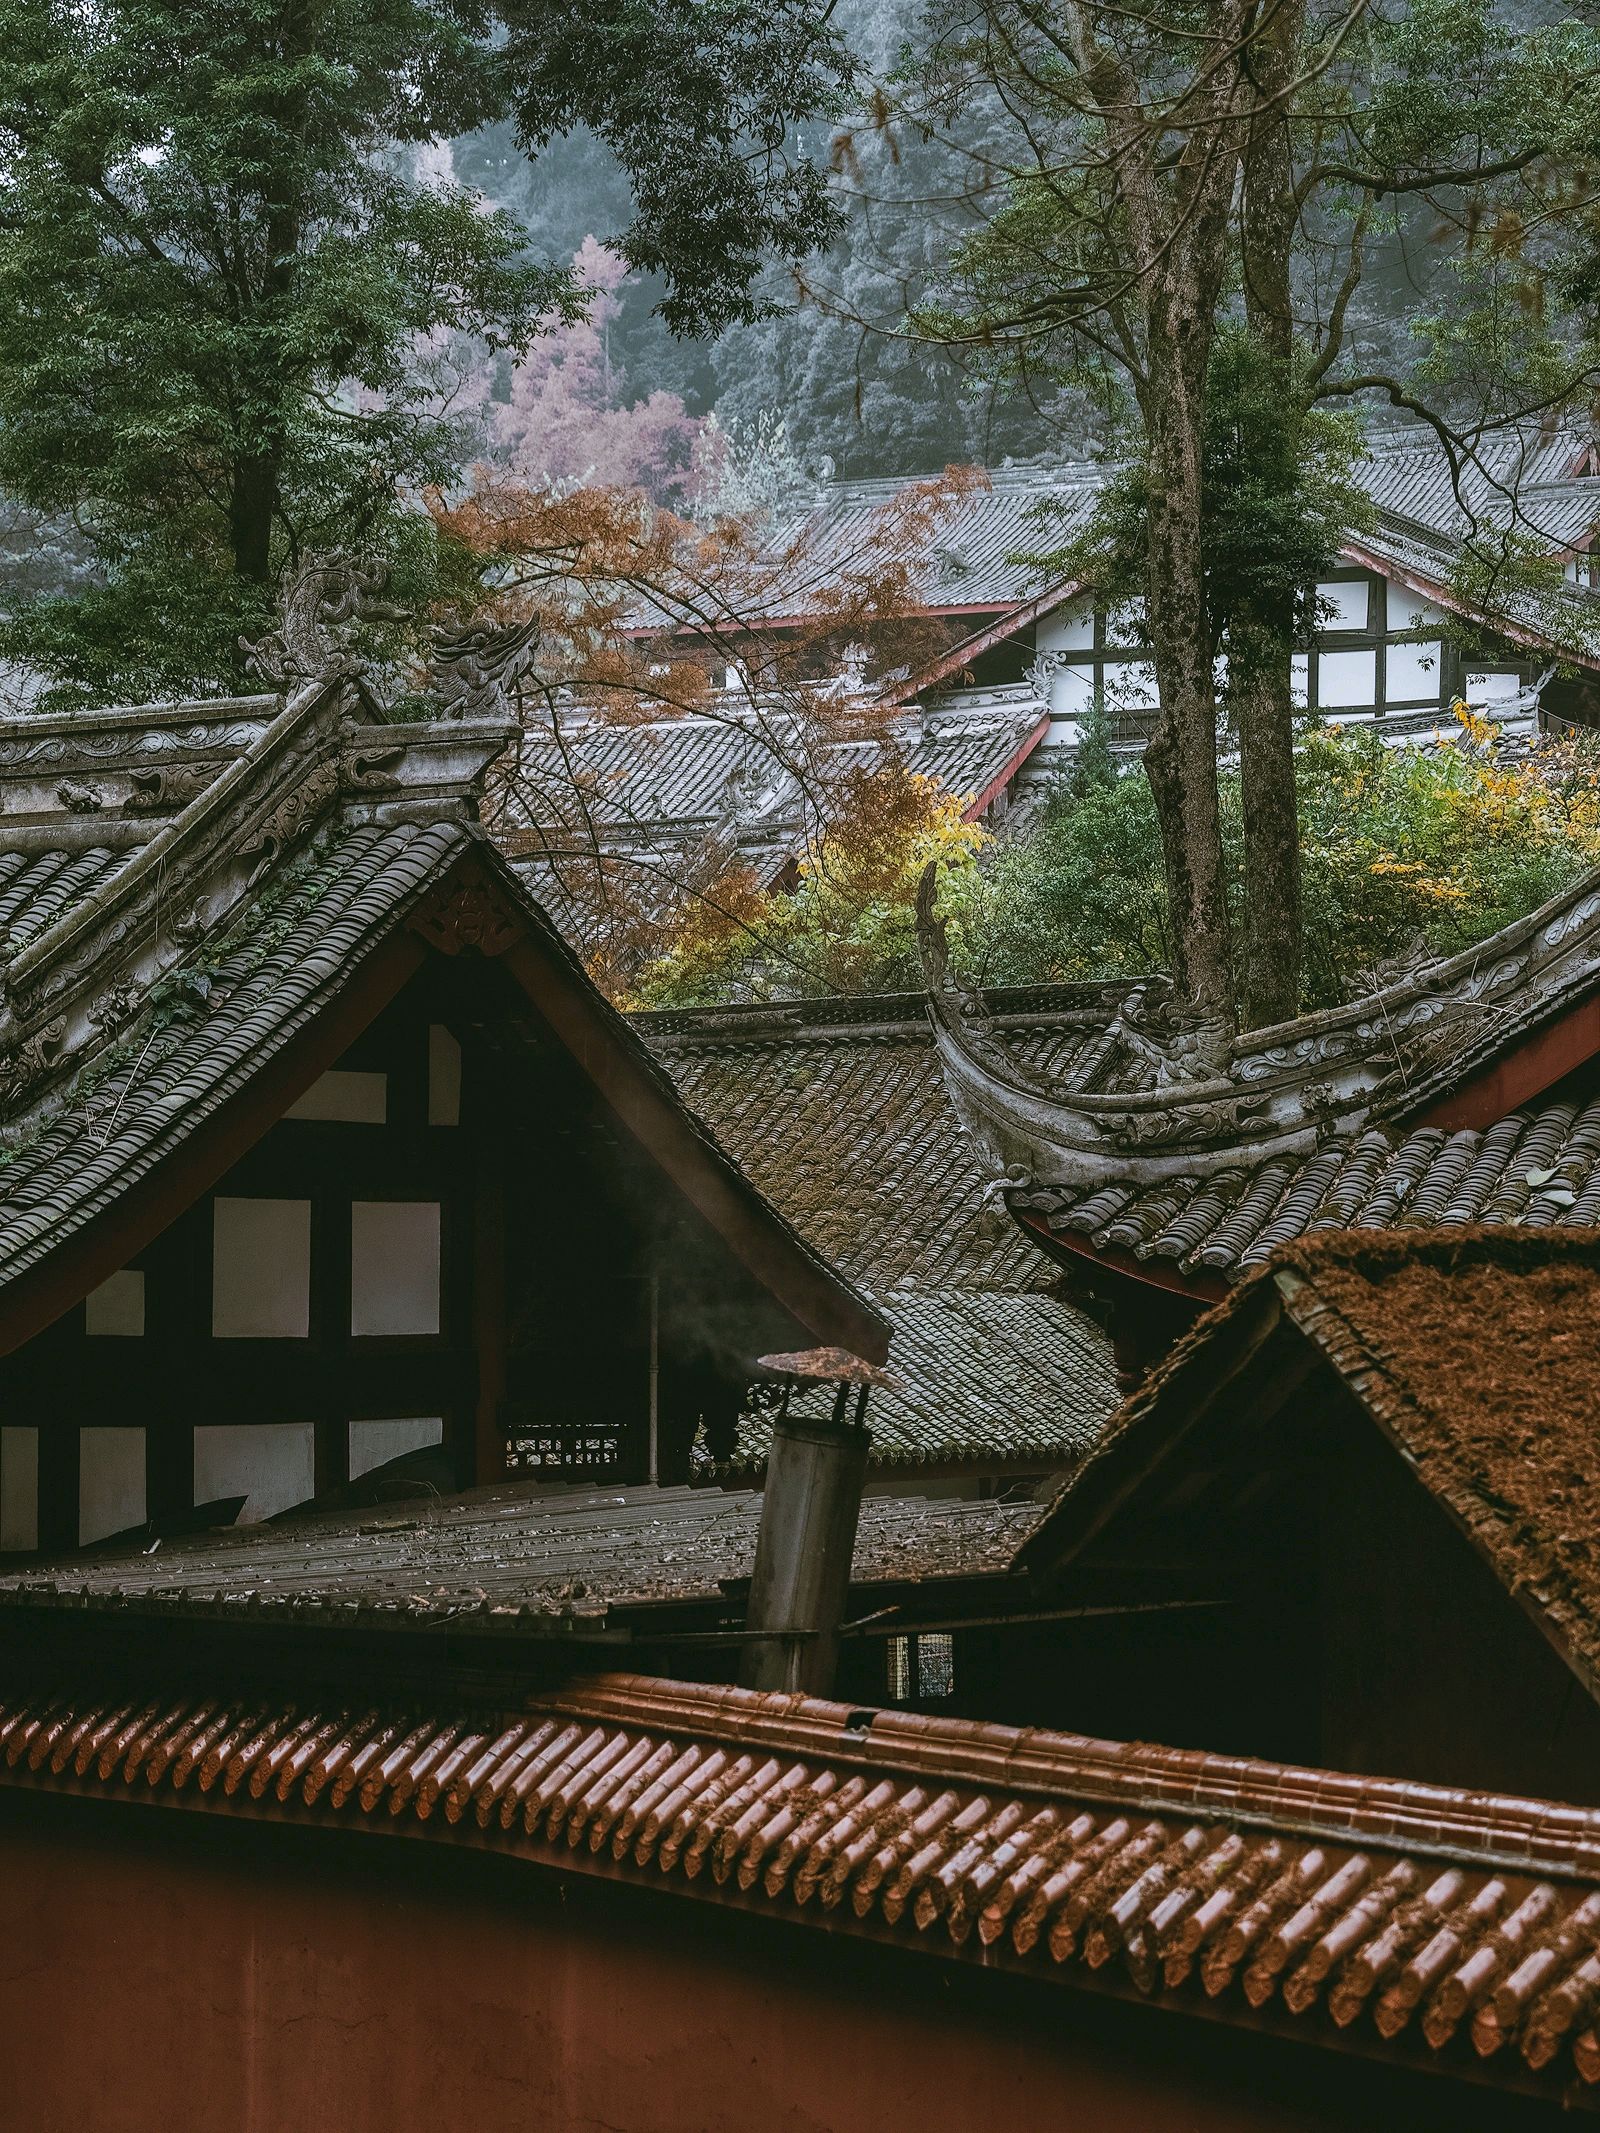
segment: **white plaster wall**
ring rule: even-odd
[[[88,1426],[79,1429],[79,1540],[83,1545],[144,1521],[146,1514],[145,1464],[145,1429],[139,1428]]]
[[[1385,694],[1388,703],[1402,703],[1412,700],[1437,700],[1440,692],[1441,641],[1435,640],[1387,645],[1385,652]]]
[[[411,1451],[440,1444],[443,1437],[443,1420],[438,1417],[424,1418],[411,1417],[390,1420],[372,1419],[352,1420],[349,1425],[349,1475],[353,1479]]]
[[[1324,631],[1365,631],[1368,626],[1370,589],[1367,580],[1320,581],[1317,587],[1317,628]]]
[[[247,1499],[239,1516],[239,1523],[253,1523],[307,1501],[315,1494],[315,1430],[311,1423],[204,1425],[193,1430],[193,1501],[197,1504],[242,1495]]]
[[[310,1283],[310,1202],[301,1200],[218,1198],[214,1203],[213,1282],[213,1336],[220,1338],[305,1338],[309,1331]]]
[[[357,1201],[352,1205],[352,1268],[351,1333],[358,1336],[436,1334],[440,1329],[440,1210],[437,1202]]]
[[[335,1069],[323,1074],[284,1114],[288,1119],[376,1124],[387,1122],[387,1076],[384,1072]]]
[[[1372,648],[1360,650],[1324,651],[1319,652],[1317,691],[1319,708],[1370,708],[1376,701],[1376,655]]]
[[[145,1328],[145,1276],[140,1270],[124,1269],[112,1275],[85,1298],[85,1333],[95,1337],[140,1337]]]

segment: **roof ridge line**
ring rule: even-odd
[[[716,1739],[737,1738],[885,1765],[979,1786],[1133,1801],[1145,1808],[1198,1814],[1209,1806],[1232,1821],[1294,1827],[1311,1834],[1400,1846],[1409,1841],[1473,1860],[1552,1871],[1600,1870],[1600,1810],[1413,1780],[1369,1777],[1141,1742],[1115,1743],[1058,1731],[851,1706],[800,1695],[669,1682],[623,1673],[541,1692],[540,1704],[598,1718],[617,1717]],[[1372,1831],[1374,1817],[1382,1817],[1382,1837]]]

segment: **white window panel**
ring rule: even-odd
[[[1094,642],[1094,610],[1092,601],[1086,598],[1058,608],[1040,619],[1036,627],[1036,647],[1041,652],[1092,649]]]
[[[141,1428],[86,1426],[79,1431],[79,1542],[86,1544],[144,1522],[146,1515],[145,1466],[145,1431]]]
[[[1322,631],[1362,631],[1368,627],[1369,601],[1369,581],[1362,579],[1318,582],[1317,590],[1317,627]]]
[[[1375,650],[1321,651],[1318,662],[1317,700],[1320,709],[1371,708],[1375,702],[1376,666]]]
[[[1053,720],[1080,720],[1087,715],[1093,701],[1095,685],[1095,668],[1091,665],[1072,665],[1058,669],[1049,676],[1049,709]],[[1052,733],[1052,739],[1060,737]]]
[[[1427,626],[1441,619],[1443,612],[1436,604],[1396,582],[1389,581],[1387,598],[1387,621],[1390,632],[1407,631]]]
[[[1105,643],[1108,648],[1124,650],[1137,648],[1141,641],[1141,633],[1145,618],[1145,603],[1141,600],[1131,600],[1109,611],[1106,618]]]
[[[443,1421],[441,1417],[422,1418],[412,1417],[397,1419],[362,1419],[349,1422],[349,1476],[354,1479],[409,1452],[441,1444],[443,1439]]]
[[[335,1069],[325,1073],[284,1113],[288,1119],[358,1123],[385,1124],[387,1115],[387,1076],[384,1072]]]
[[[141,1271],[125,1269],[113,1274],[85,1298],[85,1333],[91,1337],[142,1337],[145,1327],[145,1277]]]
[[[311,1423],[201,1426],[193,1430],[193,1501],[197,1505],[242,1495],[246,1499],[238,1522],[253,1523],[307,1501],[315,1494],[315,1430]]]
[[[1516,697],[1522,688],[1521,676],[1516,673],[1477,671],[1465,675],[1464,694],[1469,705],[1478,706],[1505,702]]]
[[[440,1210],[437,1202],[359,1201],[352,1205],[352,1276],[351,1331],[354,1335],[436,1335],[440,1329]]]
[[[453,1126],[459,1124],[461,1083],[461,1047],[451,1031],[444,1025],[432,1024],[429,1031],[428,1086],[428,1118],[430,1125]]]
[[[1385,648],[1385,693],[1388,704],[1439,700],[1442,646],[1440,641],[1391,644]]]
[[[1309,704],[1309,656],[1304,653],[1296,653],[1291,658],[1291,702],[1294,707],[1305,710]]]
[[[305,1338],[309,1331],[310,1281],[310,1202],[303,1200],[219,1198],[214,1201],[213,1334],[219,1338]]]
[[[32,1550],[38,1546],[38,1430],[32,1427],[0,1426],[0,1551]]]

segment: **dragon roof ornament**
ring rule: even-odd
[[[480,619],[456,635],[443,630],[434,631],[435,657],[431,678],[439,716],[446,719],[508,718],[517,715],[521,684],[533,666],[541,640],[541,627],[537,619],[504,626]]]
[[[284,587],[280,626],[255,641],[240,636],[239,647],[252,671],[274,688],[286,689],[339,672],[354,672],[359,665],[332,632],[349,623],[395,622],[409,619],[409,611],[381,598],[389,574],[385,564],[336,552],[310,557]]]
[[[918,888],[918,931],[935,1037],[953,1104],[996,1171],[1020,1180],[1090,1189],[1102,1183],[1145,1185],[1254,1169],[1274,1157],[1302,1158],[1321,1144],[1417,1106],[1450,1079],[1579,994],[1600,989],[1600,874],[1592,875],[1470,950],[1421,962],[1351,1003],[1236,1036],[1186,1015],[1168,980],[1107,989],[1107,1027],[1062,1080],[1047,1082],[1019,1062],[989,1020],[981,997],[950,971],[943,919],[935,912],[936,867],[929,865]]]

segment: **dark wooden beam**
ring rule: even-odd
[[[1592,995],[1566,1010],[1510,1051],[1407,1120],[1414,1127],[1433,1126],[1448,1130],[1483,1129],[1546,1092],[1571,1073],[1600,1056],[1600,995]]]
[[[0,1324],[0,1354],[8,1354],[48,1326],[145,1247],[245,1155],[282,1113],[328,1069],[420,968],[429,951],[419,935],[401,930],[375,950],[333,1001],[265,1063],[238,1094],[199,1123],[153,1169],[118,1195],[114,1203],[7,1288]]]

